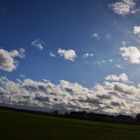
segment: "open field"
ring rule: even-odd
[[[140,126],[136,125],[120,124],[101,122],[89,121],[83,120],[69,119],[58,117],[39,115],[27,113],[18,112],[5,110],[0,110],[0,140],[38,140],[42,139],[49,140],[98,140],[140,140]]]

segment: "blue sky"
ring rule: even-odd
[[[74,83],[76,82],[87,88],[93,88],[97,83],[102,84],[107,76],[112,75],[118,76],[121,79],[118,75],[124,74],[129,78],[133,87],[140,82],[140,46],[140,2],[137,0],[76,0],[41,0],[43,1],[35,0],[12,0],[14,1],[6,0],[0,0],[0,48],[2,52],[0,54],[0,75],[6,77],[12,81],[19,79],[29,78],[35,81],[41,81],[45,79],[49,80],[56,85],[61,80],[65,80]],[[10,51],[13,50],[17,50],[16,54]],[[12,58],[14,62],[9,62],[10,58]],[[21,47],[24,51],[20,51]]]
[[[87,81],[87,86],[92,86],[94,82],[103,80],[104,76],[114,71],[119,72],[118,68],[114,68],[117,62],[113,62],[113,64],[108,63],[101,66],[92,63],[96,61],[106,60],[111,59],[117,59],[118,56],[117,51],[117,47],[120,47],[122,39],[122,34],[115,28],[113,23],[115,20],[121,24],[126,22],[125,18],[120,19],[120,16],[114,15],[108,5],[112,1],[104,2],[97,0],[87,2],[78,0],[76,1],[41,1],[1,1],[1,9],[5,9],[5,13],[1,12],[0,17],[2,22],[0,28],[1,33],[0,38],[1,38],[0,42],[1,48],[8,50],[22,48],[26,49],[26,57],[24,60],[20,60],[17,70],[10,73],[1,73],[11,78],[17,78],[21,74],[34,79],[41,79],[45,78],[54,81],[54,82],[63,79],[69,80],[73,82],[78,82]],[[58,57],[56,58],[52,58],[49,56],[49,52],[57,52],[58,48],[69,49],[74,49],[78,56],[74,62],[70,62]],[[44,42],[44,51],[39,51],[33,47],[30,42],[38,38]],[[84,60],[80,57],[85,53],[93,53],[94,57],[87,60]],[[101,38],[101,39],[92,38],[91,35],[97,32]],[[110,35],[112,39],[107,39],[106,35]],[[85,64],[86,61],[90,61],[90,64]]]

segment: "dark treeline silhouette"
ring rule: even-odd
[[[123,123],[139,124],[140,124],[140,118],[138,119],[136,115],[136,118],[130,117],[132,116],[121,115],[121,114],[116,116],[104,114],[90,113],[88,113],[84,111],[82,112],[71,112],[64,115],[71,118],[76,118],[89,120],[102,121],[110,122]]]
[[[134,118],[130,116],[125,115],[121,115],[121,114],[116,116],[104,114],[91,113],[91,112],[89,113],[85,111],[78,112],[74,111],[68,112],[63,113],[59,111],[47,112],[36,110],[32,110],[16,108],[10,107],[0,106],[0,110],[12,110],[12,111],[28,113],[44,115],[57,116],[59,116],[67,118],[81,119],[88,120],[99,121],[110,122],[121,123],[136,124],[140,124],[140,114],[137,114],[135,118]]]

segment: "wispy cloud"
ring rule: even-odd
[[[91,58],[95,55],[92,53],[86,53],[84,54],[83,54],[82,58],[85,58],[83,59],[87,58]]]
[[[52,57],[56,57],[56,55],[52,52],[51,51],[49,55]]]
[[[91,38],[96,38],[94,39],[100,40],[100,37],[98,33],[93,33],[92,35],[91,33]]]
[[[123,69],[123,66],[120,64],[119,64],[114,65],[118,68]]]
[[[43,44],[44,46],[44,41],[43,41],[39,39],[35,39],[37,40],[33,40],[31,43],[31,45],[32,45],[40,50],[43,50],[44,48]]]

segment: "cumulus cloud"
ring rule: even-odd
[[[85,58],[91,58],[95,55],[92,53],[85,53],[85,55],[84,53],[82,57]]]
[[[18,61],[16,61],[16,58],[19,58],[17,57],[22,58],[25,56],[25,50],[22,48],[18,50],[13,50],[9,51],[2,49],[0,49],[0,68],[1,70],[10,72],[16,69],[17,65],[18,65]]]
[[[136,2],[133,1],[135,0],[122,0],[122,1],[114,3],[113,3],[109,6],[113,9],[114,13],[118,14],[119,15],[125,16],[131,14],[135,14],[133,13],[137,12],[136,6]]]
[[[107,75],[109,76],[105,77],[105,80],[110,81],[118,81],[128,83],[129,82],[128,77],[125,73],[123,73],[117,76],[116,74]]]
[[[128,81],[128,77],[124,74],[121,74],[121,75],[113,77],[112,76],[108,78],[107,79],[103,84],[97,84],[92,88],[91,89],[84,87],[81,85],[77,83],[72,83],[68,81],[64,80],[61,80],[58,84],[54,84],[49,81],[35,81],[31,79],[25,79],[25,78],[19,81],[12,81],[8,79],[5,77],[0,77],[0,103],[6,104],[19,105],[35,108],[45,109],[46,111],[50,110],[69,111],[81,111],[85,110],[88,111],[101,113],[118,114],[122,114],[133,115],[133,116],[140,112],[140,96],[139,98],[140,91],[140,87],[139,85],[135,86],[130,83],[126,83],[123,81]]]
[[[124,47],[120,48],[121,56],[122,56],[124,60],[128,61],[130,63],[135,64],[139,64],[140,62],[140,51],[137,47],[133,46],[128,46],[130,47]]]
[[[62,57],[67,60],[74,61],[77,56],[76,52],[74,51],[76,50],[71,49],[67,50],[59,48],[57,53],[58,53],[60,57]]]
[[[41,40],[39,39],[35,39],[37,40],[33,40],[31,43],[31,45],[32,45],[40,50],[43,50],[44,48],[43,44],[45,43]]]

